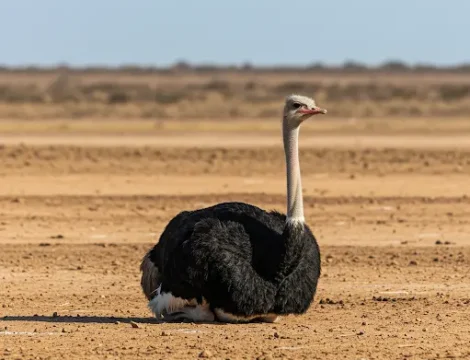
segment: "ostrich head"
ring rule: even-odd
[[[316,114],[326,114],[328,110],[317,107],[314,99],[305,96],[297,95],[291,95],[286,98],[284,110],[284,121],[289,125],[293,127],[297,127],[305,120]]]

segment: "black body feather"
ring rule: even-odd
[[[185,299],[196,299],[200,303],[204,297],[213,309],[218,308],[237,316],[248,316],[271,313],[280,314],[302,314],[308,309],[314,297],[321,270],[320,263],[320,252],[316,239],[307,225],[303,223],[286,223],[286,215],[273,211],[268,212],[250,204],[235,202],[228,202],[193,211],[184,211],[175,216],[167,225],[160,237],[159,241],[149,253],[148,257],[158,269],[161,292],[171,292],[173,296]]]

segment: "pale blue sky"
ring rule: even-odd
[[[162,66],[181,60],[197,63],[239,64],[247,61],[258,65],[289,64],[308,64],[319,61],[327,63],[338,64],[350,59],[370,64],[376,64],[389,59],[397,59],[412,63],[452,64],[470,62],[470,0],[396,0],[392,1],[368,0],[231,0],[126,0],[0,0],[0,64],[15,65],[52,65],[63,62],[73,65],[107,65],[138,64]]]

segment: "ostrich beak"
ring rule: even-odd
[[[306,115],[307,115],[326,114],[328,110],[317,107],[314,107],[316,108],[308,109],[301,109],[297,111],[300,113]]]

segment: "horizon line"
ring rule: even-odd
[[[448,64],[438,64],[430,62],[408,62],[396,59],[392,59],[372,64],[355,60],[346,60],[341,63],[317,61],[301,64],[286,63],[268,64],[253,63],[249,61],[245,61],[240,63],[206,62],[192,62],[185,60],[177,60],[172,63],[162,64],[154,63],[124,62],[120,64],[116,64],[93,62],[83,64],[71,63],[60,61],[48,64],[40,63],[0,64],[0,70],[56,69],[61,68],[67,68],[72,70],[91,69],[95,68],[100,69],[112,69],[135,68],[144,69],[163,70],[175,68],[200,69],[208,68],[217,69],[251,69],[255,70],[270,69],[313,69],[317,68],[330,69],[349,69],[379,70],[395,68],[396,69],[408,69],[425,68],[439,70],[466,68],[470,68],[470,60]]]

